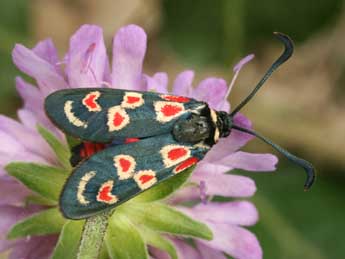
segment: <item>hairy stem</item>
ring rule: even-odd
[[[77,259],[97,259],[101,250],[103,241],[106,231],[108,223],[108,220],[111,214],[111,211],[107,211],[98,215],[90,217],[86,221],[84,226],[80,243],[78,251]]]

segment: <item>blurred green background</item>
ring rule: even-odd
[[[342,0],[289,1],[277,0],[254,1],[244,0],[187,1],[179,0],[170,1],[148,0],[91,1],[41,0],[32,1],[20,0],[1,0],[0,13],[0,112],[15,117],[15,112],[21,103],[15,91],[14,79],[19,73],[11,62],[11,51],[15,43],[19,42],[31,47],[39,40],[51,36],[59,49],[61,59],[68,46],[68,38],[82,23],[95,23],[104,27],[105,38],[109,47],[114,33],[119,27],[129,23],[135,23],[145,28],[149,36],[149,44],[144,70],[151,75],[155,71],[168,71],[171,81],[182,69],[193,68],[196,72],[196,81],[208,76],[220,76],[229,80],[232,76],[232,66],[243,56],[249,53],[255,53],[257,58],[243,69],[231,97],[232,104],[238,103],[250,90],[281,50],[280,44],[275,41],[272,35],[273,30],[289,34],[296,44],[295,56],[275,74],[256,98],[243,112],[253,121],[255,128],[295,153],[312,161],[318,169],[317,182],[310,192],[303,193],[304,172],[282,158],[276,173],[264,173],[248,174],[257,181],[258,192],[253,199],[260,212],[260,222],[252,229],[258,237],[264,249],[265,259],[282,258],[296,259],[309,258],[344,258],[345,208],[343,199],[345,179],[345,85],[345,6]],[[273,152],[270,148],[255,140],[245,149],[258,152]]]

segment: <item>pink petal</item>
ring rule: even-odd
[[[45,127],[54,133],[62,140],[63,139],[63,135],[52,123],[47,117],[44,111],[44,95],[40,92],[38,88],[24,81],[21,77],[16,77],[16,87],[19,94],[22,98],[24,102],[24,108],[18,111],[18,116],[22,123],[28,128],[36,131],[37,123]]]
[[[193,217],[197,217],[199,220],[204,221],[218,223],[222,223],[240,225],[249,226],[253,225],[257,222],[258,218],[258,213],[255,207],[252,203],[245,201],[237,201],[235,202],[210,202],[206,204],[199,204],[193,207],[179,207],[180,210],[184,212]]]
[[[262,259],[262,250],[258,241],[254,234],[244,228],[229,224],[219,224],[208,222],[207,224],[211,229],[213,233],[214,239],[210,241],[198,240],[205,245],[224,252],[237,259]]]
[[[172,196],[168,197],[167,201],[168,203],[173,205],[185,202],[186,201],[193,201],[200,200],[200,191],[198,187],[192,186],[194,187],[189,187],[181,188],[175,192],[174,193]]]
[[[19,109],[17,112],[18,117],[21,123],[27,128],[33,130],[31,131],[35,131],[37,130],[37,126],[38,124],[44,127],[50,131],[55,134],[56,137],[60,139],[63,143],[66,143],[65,136],[60,130],[56,128],[52,122],[45,116],[38,116],[38,114],[26,109]]]
[[[35,115],[32,111],[25,109],[19,109],[17,112],[18,117],[20,121],[21,121],[24,126],[32,130],[35,130],[37,126],[38,123],[36,113]]]
[[[20,77],[16,77],[16,87],[17,91],[23,100],[24,102],[24,107],[35,112],[42,112],[43,114],[43,107],[44,97],[40,90],[36,87],[29,83],[28,83]]]
[[[20,152],[24,152],[25,150],[24,146],[18,140],[14,138],[9,134],[0,130],[0,140],[1,138],[0,152],[1,156],[0,157],[0,161],[3,161],[3,159],[5,155],[8,156],[14,155]]]
[[[222,103],[221,101],[217,107],[214,108],[218,111],[224,111],[229,113],[230,109],[230,105],[229,101],[225,99],[224,101],[223,99]]]
[[[168,88],[167,90],[168,84],[168,75],[165,73],[161,72],[153,74],[153,77],[148,77],[150,76],[145,75],[145,77],[147,84],[147,91],[155,91],[161,93],[168,93]]]
[[[30,194],[30,192],[27,188],[17,181],[11,178],[7,177],[1,177],[0,175],[0,189],[2,194],[3,194],[0,200],[0,206],[2,205],[6,205],[23,206],[25,202],[26,197]]]
[[[206,173],[199,171],[197,174],[194,172],[190,181],[198,184],[203,180],[206,184],[206,194],[210,196],[217,195],[227,197],[249,197],[253,195],[256,190],[256,186],[254,181],[248,177],[236,175],[214,173],[212,170]],[[188,186],[180,189],[176,192],[170,197],[169,196],[168,202],[172,204],[176,204],[187,201],[200,201],[200,191],[199,186]]]
[[[189,97],[192,92],[193,88],[192,89],[192,84],[194,77],[194,71],[190,70],[186,70],[179,74],[177,76],[175,80],[173,85],[173,89],[172,93],[175,95],[183,96],[187,96]]]
[[[171,259],[171,258],[168,253],[164,251],[154,247],[150,246],[149,247],[149,252],[153,257],[151,258],[162,259]]]
[[[255,56],[254,54],[250,54],[248,55],[243,58],[234,66],[233,70],[235,73],[240,71],[244,65],[245,65],[252,60]]]
[[[218,195],[228,197],[248,197],[253,195],[256,190],[256,186],[254,181],[248,177],[236,175],[226,174],[213,173],[213,171],[199,171],[197,175],[194,173],[191,179],[194,182],[198,183],[201,181],[205,181],[207,190],[206,193],[209,195]]]
[[[41,41],[32,49],[34,53],[40,57],[41,58],[45,60],[55,67],[56,71],[61,75],[63,75],[61,69],[58,64],[59,60],[57,50],[52,40],[51,39],[47,39],[42,41]]]
[[[114,39],[113,48],[112,83],[112,87],[120,89],[143,90],[142,75],[142,68],[144,57],[146,50],[146,43],[147,39],[146,34],[142,28],[138,26],[134,25],[127,25],[129,26],[122,27],[117,33]]]
[[[200,253],[194,248],[185,242],[181,240],[174,238],[176,239],[172,239],[173,242],[177,251],[178,257],[180,259],[200,259],[201,257]]]
[[[57,73],[55,67],[51,64],[45,60],[40,57],[31,50],[27,48],[20,44],[16,44],[15,48],[13,50],[12,54],[13,60],[17,67],[23,72],[31,76],[36,79],[41,90],[44,96],[46,96],[51,93],[57,90],[69,87],[62,76]]]
[[[39,211],[39,207],[37,206],[23,207],[18,207],[7,205],[1,205],[0,208],[0,239],[4,238],[7,233],[12,226],[14,224],[18,221],[24,218],[29,216],[38,211]]]
[[[19,161],[35,162],[39,163],[48,164],[48,163],[45,159],[40,156],[27,151],[23,145],[17,140],[7,133],[0,130],[0,137],[1,141],[0,150],[0,166],[4,166],[10,162]]]
[[[30,151],[37,155],[41,156],[51,162],[56,164],[56,159],[55,155],[50,147],[46,141],[35,131],[30,130],[24,127],[23,125],[16,121],[7,117],[0,115],[0,130],[7,133],[15,139],[20,142],[23,147],[28,151]]]
[[[201,259],[227,259],[227,258],[221,251],[211,248],[208,246],[200,242],[196,241],[195,244],[201,255]]]
[[[16,259],[20,258],[31,259],[49,259],[53,251],[57,241],[58,237],[57,235],[50,235],[48,236],[38,236],[30,237],[21,241],[17,243],[15,247],[11,252],[9,256],[9,259]]]
[[[13,224],[17,221],[27,216],[27,214],[23,208],[19,207],[12,206],[6,205],[1,205],[0,208],[0,236],[4,237]]]
[[[68,57],[66,67],[66,72],[68,77],[69,83],[72,87],[95,87],[100,86],[102,81],[104,81],[104,76],[106,64],[108,63],[105,45],[104,44],[103,33],[100,27],[92,25],[84,25],[70,38],[70,48],[67,55]]]
[[[211,108],[216,109],[218,108],[219,104],[220,103],[224,101],[228,86],[227,85],[226,81],[220,78],[208,78],[202,81],[201,81],[197,88],[193,90],[192,97],[193,97],[198,100],[207,102]]]
[[[232,169],[228,166],[226,166],[214,163],[210,163],[203,160],[202,161],[198,163],[193,173],[192,177],[193,177],[200,174],[202,175],[205,174],[212,174],[215,176],[218,174],[223,174],[231,170]]]
[[[256,154],[239,151],[228,156],[217,162],[218,164],[226,166],[233,168],[241,169],[249,171],[273,171],[276,169],[276,165],[278,161],[277,157],[273,155],[269,154]]]

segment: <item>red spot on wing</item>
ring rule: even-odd
[[[137,142],[141,140],[138,138],[126,138],[125,140],[125,144],[126,144]]]
[[[94,144],[89,142],[84,142],[84,146],[85,152],[87,157],[89,157],[95,153],[94,146]]]
[[[168,158],[171,160],[176,160],[186,155],[188,151],[184,148],[175,148],[171,150],[168,153]]]
[[[182,111],[183,108],[179,106],[171,104],[167,104],[165,105],[161,108],[161,112],[162,112],[164,116],[168,117],[173,116]]]
[[[177,172],[177,173],[182,171],[190,167],[198,162],[198,159],[195,157],[191,157],[180,164],[175,168],[175,172]]]
[[[79,154],[82,159],[87,158],[100,151],[105,149],[106,145],[101,143],[83,142],[82,148],[80,149]]]
[[[110,202],[113,198],[110,193],[112,188],[110,187],[112,186],[104,185],[106,186],[102,187],[101,188],[98,195],[98,199],[103,201]]]
[[[141,99],[139,97],[133,96],[127,96],[127,103],[132,104],[140,101]]]
[[[81,149],[80,153],[82,157],[89,157],[94,154],[104,149],[105,149],[105,144],[97,143],[87,142],[83,142],[84,146],[83,149]]]
[[[88,98],[84,100],[85,104],[90,108],[92,109],[96,109],[97,107],[97,102],[96,104],[95,99],[98,97],[94,94],[90,94]]]
[[[114,115],[113,121],[113,125],[116,127],[120,126],[123,122],[125,118],[118,112],[117,111]]]
[[[98,143],[94,144],[95,146],[95,151],[98,152],[104,149],[105,149],[106,145],[105,144]]]
[[[81,158],[85,158],[86,157],[86,153],[84,148],[80,149],[80,156]]]
[[[181,96],[176,96],[166,95],[162,97],[165,98],[163,99],[170,101],[178,102],[183,103],[189,102],[190,100],[189,98]]]
[[[127,172],[129,169],[131,165],[131,162],[128,160],[124,158],[120,158],[119,163],[123,172]]]
[[[143,184],[144,184],[154,178],[154,176],[152,175],[142,175],[142,177],[141,175],[139,179],[142,185]]]

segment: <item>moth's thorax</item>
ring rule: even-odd
[[[219,138],[228,136],[230,133],[232,121],[228,114],[224,112],[218,112],[212,109],[206,107],[198,113],[194,113],[188,118],[184,118],[177,121],[174,126],[172,133],[174,137],[178,142],[194,144],[199,143],[204,143],[211,146],[218,142]]]
[[[174,137],[178,142],[195,144],[208,139],[212,131],[212,126],[208,118],[202,115],[192,114],[189,119],[184,119],[180,120],[175,123],[173,128],[173,132],[172,132]]]

